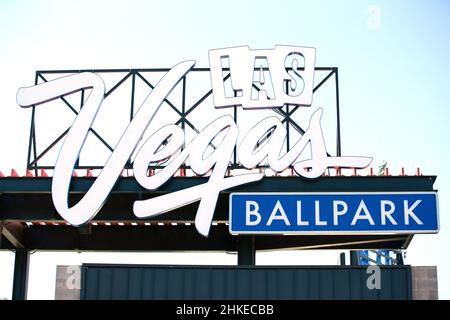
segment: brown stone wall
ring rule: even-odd
[[[438,298],[437,266],[412,266],[412,278],[413,300],[437,300]]]

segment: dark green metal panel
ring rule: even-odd
[[[367,268],[363,266],[230,266],[204,266],[118,265],[84,264],[82,268],[82,278],[81,299],[130,299],[134,300],[145,299],[211,299],[215,300],[240,299],[260,300],[295,299],[325,299],[329,300],[366,299],[375,300],[412,299],[411,272],[410,266],[380,266],[381,289],[368,289],[367,280],[371,274],[367,274]]]

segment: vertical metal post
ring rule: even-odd
[[[402,252],[400,251],[399,250],[396,254],[397,265],[404,265],[404,261]]]
[[[336,149],[336,153],[338,157],[341,156],[341,146],[340,127],[340,114],[339,95],[338,76],[338,68],[335,68],[335,73],[334,71],[335,76],[335,80],[336,86],[335,85],[336,91],[336,100],[337,120],[337,134]]]
[[[34,135],[33,136],[34,130],[34,125],[35,111],[35,107],[32,107],[31,123],[30,130],[29,143],[27,159],[27,169],[31,169],[31,165],[30,167],[31,161],[32,163],[31,156],[32,152]]]
[[[185,132],[186,120],[186,87],[187,75],[185,75],[182,79],[182,101],[181,120],[182,120],[181,124],[183,132]],[[180,173],[182,176],[186,176],[187,167],[186,163],[183,163],[180,167]],[[182,151],[186,148],[185,142],[183,139]]]
[[[136,75],[137,71],[133,69],[130,69],[130,73],[132,74],[131,94],[130,111],[130,124],[132,120],[133,120],[135,108],[134,109],[135,101],[135,94],[136,88],[135,90],[136,84]],[[124,168],[128,171],[127,172],[129,171],[127,170],[132,168],[132,166],[129,158],[127,161]]]
[[[34,159],[38,158],[37,157],[36,137],[35,124],[34,120],[35,114],[35,106],[33,106],[33,114],[32,112],[33,120],[33,128],[32,126],[33,134],[33,151]],[[38,166],[37,162],[36,161],[35,176],[38,176],[38,170],[37,166]]]
[[[355,266],[359,265],[359,263],[358,252],[355,250],[351,250],[350,253],[350,265]]]
[[[33,153],[34,157],[34,161],[37,157],[36,152],[36,143],[35,138],[36,140],[35,133],[35,107],[33,104],[32,111],[31,121],[30,132],[30,136],[28,152],[27,165],[27,169],[32,169],[30,165],[32,163],[31,158],[32,149],[34,149]],[[35,85],[39,84],[38,83],[38,72],[36,72],[35,77]],[[38,173],[38,169],[36,168],[35,168],[35,174],[37,177]],[[37,163],[34,165],[37,166]]]
[[[80,112],[81,112],[84,102],[84,89],[82,89],[81,92],[80,108]],[[74,169],[79,168],[80,162],[80,158],[78,157],[75,163],[74,168]]]
[[[130,124],[133,119],[134,115],[134,109],[135,91],[135,83],[136,73],[133,69],[132,72],[132,80],[131,97],[130,114]]]
[[[238,265],[254,266],[255,264],[255,255],[254,236],[250,236],[244,235],[246,236],[240,236],[237,238],[238,252]]]
[[[290,140],[289,127],[290,121],[289,108],[289,104],[286,104],[286,138],[287,138],[286,142],[287,152],[291,151],[290,150]],[[288,96],[289,92],[289,82],[287,81],[285,81],[285,87],[286,93]]]
[[[16,249],[15,256],[14,274],[12,300],[26,300],[27,296],[28,275],[29,263],[29,251],[25,249]]]
[[[182,108],[181,112],[182,114],[182,121],[181,123],[183,131],[185,130],[185,126],[186,112],[186,76],[184,76],[182,80]]]
[[[81,110],[84,104],[84,94],[85,90],[83,88],[81,92],[80,108],[80,113],[81,111]]]
[[[345,252],[341,252],[343,253],[340,253],[340,264],[341,266],[345,266],[346,264],[346,257]]]
[[[237,149],[236,145],[237,145],[236,143],[234,147],[233,158],[233,166],[237,165]],[[234,120],[237,126],[237,108],[236,104],[233,108],[233,114]],[[237,92],[238,91],[234,90],[234,97],[237,97]]]

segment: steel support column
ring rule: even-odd
[[[27,296],[28,275],[29,263],[29,251],[25,249],[16,249],[15,255],[14,278],[13,283],[13,287],[12,300],[26,300]]]
[[[340,260],[339,258],[340,264],[341,266],[345,266],[346,264],[346,257],[345,252],[341,252],[343,253],[340,253]]]
[[[359,265],[358,252],[355,250],[351,250],[350,253],[350,264],[351,266],[355,266]]]
[[[238,265],[254,266],[255,264],[255,249],[254,236],[239,236],[237,242],[238,240]]]
[[[396,253],[396,257],[397,263],[395,264],[400,265],[404,265],[404,261],[402,252],[400,251]]]

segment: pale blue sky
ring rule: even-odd
[[[373,156],[375,165],[386,160],[392,173],[398,173],[403,165],[410,174],[419,166],[425,174],[438,175],[435,186],[439,191],[441,232],[437,235],[420,235],[415,237],[408,250],[406,262],[416,265],[438,265],[440,297],[450,299],[450,259],[448,249],[450,242],[450,219],[447,210],[450,206],[450,170],[448,166],[449,157],[450,83],[450,2],[445,0],[421,1],[392,0],[388,1],[219,1],[13,1],[1,0],[0,5],[0,100],[2,104],[0,111],[0,170],[5,173],[13,167],[23,170],[25,166],[30,112],[19,108],[14,101],[18,87],[33,84],[35,69],[125,68],[140,67],[169,67],[183,60],[195,59],[198,66],[208,66],[207,55],[209,49],[248,44],[251,48],[265,49],[280,44],[312,46],[317,49],[316,66],[337,66],[339,70],[342,128],[342,148],[344,154]],[[379,26],[374,28],[370,23],[372,17],[370,7],[380,11]],[[10,269],[10,257],[0,252],[0,268]],[[0,296],[5,296],[9,282],[4,277],[0,279]]]

